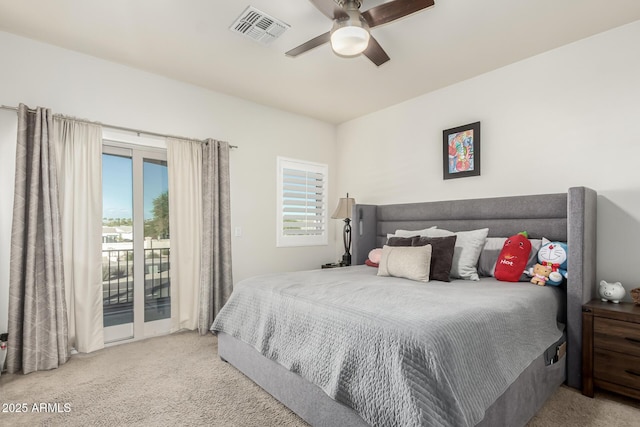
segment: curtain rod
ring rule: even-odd
[[[61,114],[52,114],[55,117],[70,119],[83,123],[96,124],[111,129],[126,131],[138,134],[139,137],[142,134],[152,136],[167,138],[174,138],[203,143],[208,142],[204,140],[171,135],[137,129],[121,126],[105,124],[104,123],[92,121],[84,119],[80,119],[73,117],[65,116]],[[19,107],[5,106],[7,105],[0,105],[0,109],[10,110],[17,112]],[[239,147],[234,145],[230,145],[231,150]],[[29,111],[34,111],[36,110],[29,109]]]

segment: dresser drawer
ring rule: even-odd
[[[596,317],[594,320],[594,347],[605,350],[609,350],[617,352],[640,357],[640,324],[610,319]]]
[[[631,356],[616,352],[599,349],[594,349],[594,371],[593,375],[596,380],[601,380],[621,385],[638,390],[640,390],[640,357]]]

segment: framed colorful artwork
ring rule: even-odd
[[[449,179],[476,176],[480,176],[480,122],[476,122],[443,131],[443,179]]]

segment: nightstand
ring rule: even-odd
[[[640,307],[630,303],[622,302],[618,304],[597,300],[593,300],[583,306],[582,324],[583,330],[583,354],[582,375],[583,379],[582,394],[593,398],[595,387],[622,394],[633,398],[640,399]]]

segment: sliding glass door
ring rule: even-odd
[[[170,332],[171,305],[169,273],[170,269],[169,256],[170,250],[168,196],[168,181],[166,152],[143,150],[129,146],[104,144],[103,151],[103,224],[102,243],[103,265],[103,298],[105,343],[123,340],[141,338]]]

